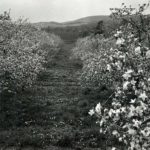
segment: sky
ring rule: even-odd
[[[109,8],[113,8],[120,7],[122,3],[124,3],[128,6],[131,5],[135,7],[139,6],[137,5],[150,1],[148,0],[0,0],[0,13],[7,11],[10,9],[12,19],[16,19],[20,17],[24,18],[28,18],[30,22],[37,22],[52,21],[63,22],[81,18],[83,17],[97,15],[107,15],[111,14]],[[150,8],[148,11],[150,12]]]

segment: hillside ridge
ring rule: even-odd
[[[60,23],[60,22],[51,21],[49,22],[41,22],[33,23],[33,25],[35,25],[37,27],[44,28],[49,26],[50,27],[65,27],[78,26],[90,24],[96,24],[98,21],[103,20],[105,22],[111,20],[111,18],[107,15],[100,15],[96,16],[89,16],[85,17],[70,21]]]

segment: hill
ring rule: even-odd
[[[59,36],[65,41],[69,41],[74,42],[79,38],[85,37],[92,34],[95,30],[98,22],[101,21],[105,22],[104,23],[104,35],[108,37],[111,32],[117,28],[116,22],[115,22],[108,16],[104,16],[100,15],[102,16],[92,16],[86,17],[71,21],[59,23],[57,22],[44,22],[34,23],[35,26],[39,28],[40,28],[48,33],[53,33]]]
[[[57,22],[36,22],[38,23],[33,23],[33,25],[39,28],[43,28],[52,27],[62,27],[62,24]]]
[[[92,24],[97,24],[98,21],[103,20],[105,22],[109,21],[112,19],[108,17],[110,16],[104,16],[100,15],[98,16],[92,16],[86,17],[71,21],[59,23],[57,22],[42,22],[34,23],[35,26],[40,28],[53,27],[55,28],[60,27],[69,27],[78,26]]]
[[[110,20],[110,17],[109,16],[105,16],[99,15],[101,16],[91,16],[78,19],[73,21],[65,22],[63,23],[66,25],[71,25],[69,26],[76,24],[81,24],[79,25],[88,24],[93,24],[94,22],[94,24],[101,20],[103,20],[105,22]]]

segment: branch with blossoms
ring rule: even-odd
[[[119,28],[114,36],[116,40],[116,46],[115,53],[109,58],[111,58],[110,62],[107,66],[107,70],[111,73],[115,69],[116,71],[121,73],[121,78],[120,82],[116,88],[116,92],[113,96],[111,106],[107,107],[99,103],[94,109],[90,110],[89,114],[97,116],[100,127],[100,132],[106,134],[106,133],[118,139],[118,141],[124,143],[128,150],[146,150],[150,148],[150,127],[149,123],[150,119],[150,104],[149,100],[150,96],[150,74],[148,68],[149,68],[150,52],[150,48],[147,42],[147,35],[148,33],[144,32],[141,34],[146,34],[143,37],[142,41],[137,38],[137,27],[134,26],[129,22]],[[126,7],[117,13],[118,17],[126,15],[127,16],[131,16],[134,9],[127,9]],[[136,14],[142,16],[142,13],[145,5],[142,6]]]
[[[150,47],[150,34],[146,34],[150,32],[150,27],[149,29],[150,23],[150,16],[146,14],[144,14],[147,9],[149,9],[150,2],[148,3],[146,3],[142,5],[141,6],[140,4],[138,9],[133,8],[130,6],[128,7],[123,3],[121,8],[112,8],[110,9],[112,13],[111,17],[115,20],[120,20],[120,24],[129,25],[129,24],[132,25],[133,28],[132,32],[136,32],[136,35],[140,43],[141,42],[146,39],[141,36],[143,36],[143,32],[147,37],[147,39]]]

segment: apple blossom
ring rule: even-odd
[[[135,53],[136,55],[140,55],[141,53],[141,47],[139,46],[135,48]]]

